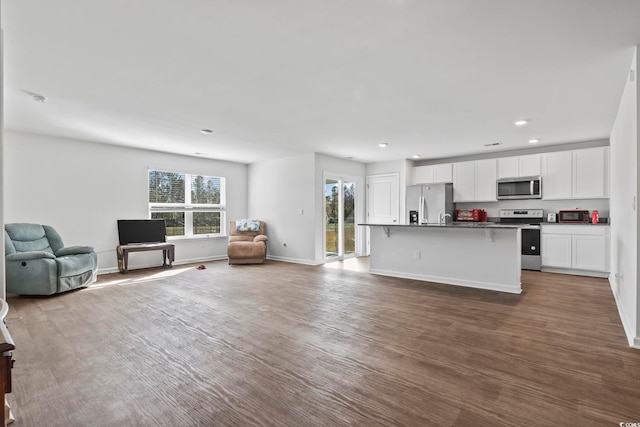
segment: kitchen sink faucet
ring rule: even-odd
[[[452,216],[448,213],[444,213],[441,211],[438,216],[438,224],[441,225],[446,222],[446,217],[450,217]]]

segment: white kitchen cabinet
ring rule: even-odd
[[[571,268],[572,264],[572,240],[570,234],[549,234],[541,233],[541,264],[544,266],[563,268]]]
[[[543,199],[551,200],[556,199],[570,199],[572,196],[572,151],[562,151],[560,152],[543,153],[542,158],[542,193]]]
[[[572,268],[584,270],[605,271],[609,271],[608,262],[607,237],[602,235],[580,235],[572,235]]]
[[[453,165],[453,176],[454,202],[477,202],[496,201],[496,190],[497,168],[496,159],[481,160],[455,163]]]
[[[587,149],[546,153],[542,154],[542,174],[543,200],[604,198],[608,197],[608,147],[596,147]]]
[[[484,160],[475,161],[476,170],[475,183],[475,201],[497,201],[496,186],[497,174],[496,159],[488,159]]]
[[[578,271],[583,273],[587,272],[609,273],[610,235],[610,228],[606,225],[543,225],[541,232],[541,263],[543,267],[547,267],[564,269],[570,273]]]
[[[413,184],[436,183],[448,183],[453,182],[452,163],[443,164],[420,166],[413,167],[413,178],[412,180]]]
[[[531,155],[516,156],[500,158],[498,160],[498,178],[525,177],[541,175],[541,154],[533,154]]]
[[[572,194],[573,198],[585,199],[588,198],[603,198],[608,197],[608,147],[597,147],[595,148],[577,150],[573,151],[573,181]]]
[[[453,164],[453,196],[454,202],[468,202],[475,201],[475,161],[469,161],[467,162],[459,162]]]
[[[429,165],[430,166],[417,166],[413,168],[412,183],[413,185],[418,184],[428,183],[432,183],[434,178],[434,171],[433,167]]]
[[[541,154],[533,154],[531,155],[518,156],[519,173],[521,177],[537,176],[541,175]]]
[[[520,176],[519,173],[519,161],[518,156],[514,156],[510,157],[498,158],[498,178],[505,178],[516,177]]]
[[[448,163],[444,164],[438,164],[433,166],[434,183],[449,183],[453,182],[453,167],[452,163]]]

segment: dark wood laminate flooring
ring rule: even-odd
[[[261,425],[287,426],[394,425],[423,426],[613,426],[623,422],[640,422],[640,350],[629,349],[607,280],[536,272],[523,272],[523,294],[516,295],[376,276],[361,271],[270,262],[260,266],[230,266],[221,261],[206,263],[207,269],[198,271],[193,265],[102,275],[93,287],[47,298],[9,296],[7,324],[16,343],[13,391],[9,396],[18,426],[238,426]],[[367,260],[351,261],[366,269]]]

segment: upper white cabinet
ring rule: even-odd
[[[413,166],[412,184],[432,183],[434,174],[433,173],[433,166],[418,166],[414,167]]]
[[[596,147],[587,149],[547,153],[542,154],[542,175],[543,199],[577,199],[604,198],[608,197],[608,159],[609,147]]]
[[[526,177],[527,176],[537,176],[541,175],[541,154],[531,154],[533,155],[518,156],[518,159],[520,176]]]
[[[458,202],[475,201],[475,161],[469,161],[467,162],[458,162],[453,165],[453,194],[454,202]]]
[[[496,188],[497,170],[496,159],[481,160],[455,163],[453,165],[453,178],[454,202],[465,202],[496,201]]]
[[[453,182],[453,167],[452,163],[443,164],[433,165],[434,177],[434,183],[449,183]]]
[[[497,172],[496,159],[483,160],[475,161],[476,167],[476,201],[497,201],[497,188],[496,188]]]
[[[432,183],[448,183],[453,182],[453,168],[451,163],[445,163],[447,164],[442,164],[413,167],[413,184]]]
[[[572,194],[574,198],[603,198],[608,197],[608,181],[609,147],[596,147],[596,148],[577,150],[573,151],[573,171]]]
[[[541,154],[531,154],[533,155],[528,155],[508,157],[498,159],[498,178],[524,177],[541,175]]]
[[[560,152],[544,153],[542,157],[542,193],[543,199],[568,199],[572,197],[572,151],[562,151]]]

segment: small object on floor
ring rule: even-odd
[[[206,269],[206,266],[202,264],[197,267],[198,270],[202,270]]]

